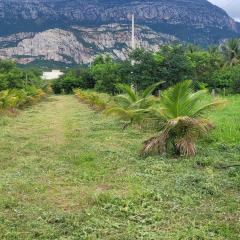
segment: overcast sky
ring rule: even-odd
[[[230,16],[238,20],[239,22],[240,20],[240,0],[208,0],[211,2],[216,5],[217,5],[222,8],[226,10]]]

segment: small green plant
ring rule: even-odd
[[[239,64],[240,60],[240,39],[230,39],[221,46],[221,50],[225,63],[225,65],[233,66]]]
[[[8,110],[12,110],[18,108],[20,108],[24,106],[33,104],[37,102],[42,99],[45,95],[45,92],[42,90],[32,86],[30,87],[25,88],[27,89],[13,89],[5,90],[0,92],[0,110],[3,111]]]
[[[109,96],[106,94],[96,93],[98,92],[83,91],[79,89],[75,89],[74,92],[75,96],[76,96],[83,102],[87,104],[92,108],[95,110],[100,111],[102,111],[106,109],[109,101],[110,101]]]
[[[208,133],[215,126],[207,119],[203,118],[203,113],[209,110],[214,109],[225,104],[225,101],[221,100],[207,100],[210,99],[206,90],[201,90],[194,93],[192,86],[192,81],[184,81],[165,91],[162,93],[160,104],[157,109],[152,109],[154,118],[160,122],[162,130],[158,136],[155,136],[146,141],[142,153],[144,155],[148,155],[152,153],[162,154],[168,150],[169,146],[173,146],[173,150],[176,155],[193,156],[196,154],[196,143],[199,137]]]
[[[153,91],[161,84],[164,82],[161,82],[154,84],[145,89],[143,92],[138,92],[136,91],[130,86],[126,84],[120,84],[118,85],[118,89],[124,93],[115,97],[115,106],[113,106],[107,109],[105,113],[108,115],[115,115],[127,122],[124,126],[124,128],[133,123],[136,123],[140,125],[143,120],[147,118],[148,113],[148,109],[154,105],[157,101],[158,99],[152,95]]]

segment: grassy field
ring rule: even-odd
[[[240,240],[240,167],[221,168],[225,166],[240,164],[240,97],[231,97],[227,108],[215,114],[210,114],[210,118],[217,122],[217,128],[209,137],[201,141],[197,157],[193,159],[176,159],[164,157],[155,157],[141,158],[138,153],[142,142],[152,134],[132,128],[122,131],[122,125],[116,120],[107,118],[90,110],[71,96],[53,96],[47,100],[23,112],[15,118],[1,117],[0,122],[0,239],[14,240],[45,239],[77,240],[82,239],[131,240],[135,239],[168,240],[209,240]]]

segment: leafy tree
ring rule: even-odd
[[[60,78],[53,81],[52,87],[54,92],[57,94],[64,93],[68,94],[72,93],[75,88],[77,88],[81,87],[81,85],[82,81],[81,81],[80,77],[77,76],[77,72],[74,70],[70,70],[64,75]]]
[[[110,55],[100,55],[96,57],[89,68],[82,69],[73,69],[67,72],[66,75],[54,83],[55,92],[59,92],[63,91],[69,93],[75,88],[88,89],[94,88],[97,91],[110,93],[114,95],[119,91],[115,86],[119,83],[133,84],[138,91],[144,90],[149,86],[162,80],[166,83],[158,87],[158,90],[162,90],[172,86],[186,79],[192,79],[196,89],[211,88],[232,88],[234,83],[238,84],[236,70],[231,75],[231,69],[226,70],[221,70],[224,65],[224,60],[231,58],[229,66],[232,68],[234,65],[238,66],[238,47],[237,40],[231,40],[221,47],[212,46],[206,51],[194,45],[183,45],[179,44],[162,46],[158,52],[153,52],[142,49],[137,49],[132,52],[127,60],[115,62]],[[0,79],[3,79],[0,84],[4,87],[9,80],[6,80],[6,76],[2,76],[0,70]],[[11,77],[12,81],[16,78]]]
[[[94,64],[91,69],[91,73],[96,83],[95,88],[97,91],[110,93],[111,94],[115,94],[117,90],[116,88],[116,84],[121,82],[121,80],[118,72],[119,68],[119,65],[111,60],[107,60],[107,62],[102,63]]]
[[[164,60],[161,67],[165,68],[164,76],[162,79],[166,82],[165,86],[168,87],[173,85],[184,80],[191,76],[192,76],[194,68],[195,67],[191,59],[187,54],[186,49],[183,45],[171,45],[163,46],[160,51],[160,54],[163,56]]]
[[[31,69],[27,69],[23,71],[23,80],[25,83],[25,85],[35,86],[38,87],[42,87],[43,85],[43,80],[41,79],[42,71],[40,69],[34,68],[29,68]]]
[[[200,51],[200,47],[196,45],[189,43],[191,44],[188,44],[184,47],[186,47],[186,52],[193,53]]]
[[[211,55],[219,55],[220,53],[220,51],[219,46],[215,45],[212,45],[208,47],[207,52]]]
[[[215,87],[213,82],[211,82],[211,79],[213,72],[221,68],[222,63],[222,59],[220,53],[210,53],[206,51],[196,51],[189,54],[188,55],[190,58],[193,64],[193,73],[191,77],[191,79],[195,82],[197,82],[206,83],[208,86]]]
[[[91,70],[86,68],[82,68],[84,69],[81,69],[80,75],[81,81],[81,86],[79,86],[83,89],[93,89],[95,86],[96,82],[91,73]]]
[[[10,61],[0,61],[0,90],[4,90],[8,89],[15,88],[21,89],[26,87],[27,86],[33,86],[42,87],[43,83],[43,82],[40,77],[40,72],[35,69],[33,69],[23,70],[17,67],[16,64]]]
[[[225,61],[225,65],[233,66],[239,63],[240,59],[240,39],[231,39],[227,41],[221,46],[221,51],[223,55]]]
[[[216,71],[212,74],[212,77],[211,82],[214,83],[214,84],[217,89],[221,89],[225,88],[229,91],[228,92],[236,93],[240,93],[240,65],[235,65],[237,66],[226,66]]]
[[[133,83],[132,79],[133,75],[134,75],[132,71],[133,71],[131,63],[129,60],[125,60],[127,61],[122,61],[117,63],[118,65],[118,73],[121,83],[125,83],[129,84],[129,85]]]
[[[14,62],[7,60],[0,60],[0,73],[6,73],[10,71],[15,68],[16,68],[16,64]]]
[[[158,82],[164,75],[166,70],[165,69],[160,67],[163,60],[163,57],[159,54],[154,54],[150,51],[147,51],[143,49],[136,49],[136,50],[132,52],[130,56],[130,60],[134,63],[130,72],[131,74],[127,77],[130,79],[131,83],[135,83],[134,84],[138,90],[142,90],[148,87],[148,86]]]
[[[105,64],[112,63],[112,59],[110,55],[109,54],[103,55],[105,54],[100,54],[102,55],[97,55],[92,63],[93,66],[100,64]]]
[[[148,155],[152,153],[156,153],[161,154],[167,151],[167,150],[171,144],[176,155],[193,156],[196,154],[196,143],[199,137],[208,133],[214,126],[209,120],[203,118],[203,113],[211,109],[215,109],[217,106],[225,104],[223,101],[207,101],[207,92],[203,90],[197,92],[193,92],[192,81],[186,81],[179,83],[162,93],[160,104],[160,107],[153,109],[153,115],[161,124],[162,130],[158,136],[153,137],[146,141],[142,153],[144,155]]]
[[[53,81],[52,85],[53,91],[57,94],[63,93],[69,94],[73,92],[73,90],[77,88],[86,89],[94,88],[95,84],[95,82],[92,75],[90,71],[90,69],[84,68],[78,68],[76,69],[71,69],[66,72],[63,76],[58,79],[54,81]]]

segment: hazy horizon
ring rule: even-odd
[[[208,0],[212,3],[224,9],[231,17],[240,22],[240,4],[239,0]]]

